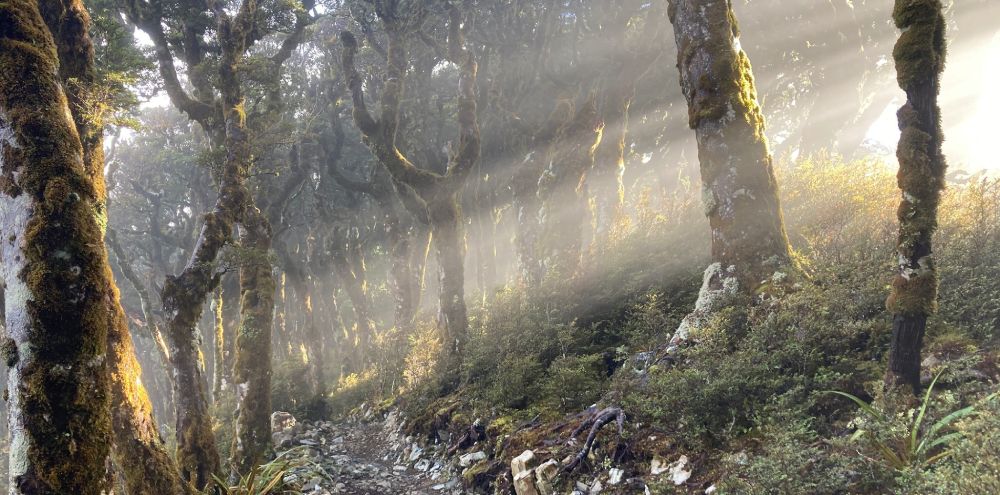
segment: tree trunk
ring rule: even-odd
[[[458,144],[443,175],[416,167],[397,149],[396,140],[407,62],[402,30],[393,5],[379,13],[388,34],[387,79],[380,98],[381,112],[378,121],[368,112],[364,99],[361,77],[355,66],[358,42],[350,32],[341,32],[343,49],[341,62],[352,94],[354,120],[371,151],[397,182],[412,189],[426,208],[437,252],[441,274],[439,328],[445,349],[444,364],[446,370],[444,384],[448,389],[457,383],[468,324],[464,295],[464,255],[460,231],[461,217],[456,198],[464,186],[465,181],[479,159],[481,149],[475,93],[478,65],[472,53],[465,48],[461,14],[455,6],[449,6],[448,59],[460,67],[457,121],[460,127]]]
[[[594,165],[594,152],[601,141],[603,126],[597,113],[596,100],[591,95],[575,114],[572,120],[560,130],[554,142],[554,153],[548,167],[543,171],[539,180],[539,195],[543,198],[542,217],[544,232],[545,276],[566,279],[576,276],[580,266],[585,219],[584,212],[589,211],[586,184],[587,173]]]
[[[236,355],[234,369],[234,382],[237,398],[236,424],[231,459],[232,475],[249,473],[254,466],[264,461],[272,449],[270,430],[271,398],[271,337],[273,317],[275,284],[271,264],[268,257],[271,241],[271,229],[265,217],[254,207],[250,205],[241,225],[241,245],[251,253],[240,267],[241,322],[236,339]]]
[[[137,359],[124,312],[115,317],[115,330],[108,334],[109,358],[112,364],[113,407],[112,411],[113,427],[115,435],[112,450],[115,462],[124,481],[126,493],[159,495],[193,494],[194,490],[181,477],[176,465],[165,449],[146,389],[141,379],[141,366]],[[123,272],[139,294],[145,320],[163,366],[169,371],[170,357],[160,332],[157,317],[153,315],[147,291],[138,276],[127,262],[113,232],[109,230],[106,242],[116,254]]]
[[[895,24],[902,32],[893,51],[899,86],[906,92],[907,100],[897,113],[901,134],[897,149],[899,165],[898,182],[902,198],[897,214],[900,225],[897,247],[899,266],[886,307],[894,314],[893,331],[886,382],[890,384],[909,384],[916,394],[919,390],[921,345],[927,318],[936,308],[938,279],[932,249],[932,238],[937,222],[937,210],[945,180],[946,162],[941,148],[943,135],[937,98],[945,60],[945,24],[942,5],[939,0],[897,0],[893,13]]]
[[[444,353],[442,366],[443,374],[442,384],[446,390],[450,391],[457,387],[461,371],[461,364],[468,333],[468,320],[464,289],[464,263],[465,253],[461,231],[459,206],[453,197],[449,197],[428,205],[437,260],[439,267],[439,303],[438,326],[440,331]]]
[[[108,333],[108,356],[111,372],[112,402],[112,424],[114,435],[112,454],[124,487],[130,493],[171,494],[193,493],[190,486],[182,480],[175,464],[166,451],[158,430],[147,391],[141,379],[141,368],[136,356],[126,317],[118,299],[115,286],[116,302]],[[93,47],[89,37],[89,18],[81,2],[74,0],[59,2],[41,2],[42,14],[55,37],[60,61],[59,74],[67,94],[70,108],[83,150],[84,167],[98,194],[93,211],[103,232],[107,225],[107,193],[104,176],[103,119],[100,108],[93,105],[89,96],[97,84]],[[107,244],[116,252],[125,277],[131,281],[140,297],[143,313],[164,367],[169,367],[167,353],[145,286],[128,263],[112,232],[108,232]]]
[[[751,294],[767,281],[783,279],[782,268],[790,265],[790,253],[781,212],[776,181],[766,137],[764,117],[759,106],[749,59],[739,46],[739,34],[730,0],[670,0],[668,12],[675,34],[682,91],[687,101],[690,127],[695,130],[699,154],[703,204],[712,231],[711,252],[714,263],[706,270],[696,309],[684,319],[671,340],[673,346],[687,339],[690,331],[702,325],[708,316],[726,304],[738,293]]]
[[[0,230],[5,241],[0,249],[5,296],[6,335],[1,347],[8,369],[10,452],[10,494],[100,494],[105,484],[105,465],[112,433],[110,367],[107,345],[112,325],[121,324],[119,303],[103,241],[98,206],[104,199],[83,161],[84,151],[58,77],[57,46],[39,11],[37,2],[13,0],[0,3],[0,195]]]
[[[385,230],[388,243],[388,251],[390,258],[390,275],[389,282],[395,300],[394,319],[396,327],[408,334],[417,310],[417,297],[416,292],[420,290],[417,275],[411,263],[411,238],[409,232],[402,226],[398,210],[394,208],[387,211],[383,205]]]
[[[738,43],[738,31],[730,0],[699,1],[691,0],[671,0],[670,19],[674,26],[682,90],[688,103],[690,127],[695,130],[698,145],[705,212],[709,219],[712,232],[712,256],[726,272],[733,272],[742,289],[752,290],[790,260],[787,238],[784,228],[770,152],[765,134],[765,122],[758,103],[749,59]]]
[[[350,242],[347,235],[343,233],[343,229],[335,227],[332,232],[330,247],[332,264],[337,276],[348,295],[354,311],[356,323],[354,330],[354,346],[356,351],[354,371],[360,371],[372,358],[369,354],[374,333],[374,325],[371,316],[365,279],[365,273],[354,264],[348,254],[353,248],[349,246]]]

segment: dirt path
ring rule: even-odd
[[[298,424],[283,445],[294,447],[289,457],[308,464],[293,469],[287,478],[303,484],[303,492],[317,495],[334,494],[361,495],[406,495],[429,494],[463,495],[469,493],[461,487],[460,468],[440,457],[439,452],[445,449],[432,446],[422,449],[401,435],[393,422],[346,421],[342,422],[319,422]]]

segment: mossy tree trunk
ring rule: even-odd
[[[9,489],[11,494],[100,494],[105,485],[105,465],[112,433],[110,364],[107,345],[112,326],[119,323],[120,306],[102,237],[99,207],[104,198],[84,160],[84,149],[59,78],[57,45],[35,1],[13,0],[0,3],[0,195],[0,233],[3,237],[1,274],[5,285],[6,335],[2,347],[8,369],[10,452]]]
[[[439,310],[439,331],[444,347],[442,384],[447,391],[458,385],[465,341],[467,337],[468,321],[464,290],[464,254],[461,230],[462,216],[456,199],[480,155],[480,134],[477,119],[476,98],[477,63],[471,52],[466,49],[461,29],[461,14],[454,6],[450,7],[448,58],[459,67],[458,121],[460,129],[459,142],[449,161],[444,175],[414,166],[396,146],[396,136],[407,65],[407,59],[403,40],[404,30],[400,14],[384,6],[378,11],[388,34],[387,79],[380,98],[381,115],[377,120],[369,113],[364,98],[361,79],[354,62],[358,47],[357,39],[349,31],[341,34],[343,47],[342,64],[352,96],[354,120],[374,155],[398,183],[412,189],[427,212],[438,257],[440,273]]]
[[[169,494],[193,493],[191,487],[181,479],[177,466],[168,454],[159,433],[149,396],[141,378],[141,371],[123,307],[117,303],[108,330],[108,360],[110,364],[112,393],[113,458],[128,493]],[[60,2],[41,2],[42,13],[57,43],[60,62],[59,73],[67,93],[70,109],[83,146],[84,165],[99,197],[94,211],[102,230],[107,228],[107,189],[104,175],[105,171],[102,111],[93,94],[97,86],[94,52],[89,36],[89,16],[79,0],[65,0]],[[131,268],[112,231],[107,231],[107,245],[116,253],[125,276],[134,286],[139,296],[144,316],[162,362],[168,365],[168,354],[160,330],[158,317],[154,315],[148,293],[138,276]],[[113,287],[118,301],[117,287]]]
[[[899,86],[906,92],[907,100],[897,113],[901,134],[896,153],[899,163],[898,184],[903,196],[897,214],[900,225],[897,247],[898,272],[893,281],[887,307],[893,314],[893,328],[886,381],[889,385],[910,385],[917,394],[920,386],[921,347],[928,316],[934,312],[936,305],[938,278],[932,251],[932,237],[937,225],[937,210],[945,181],[946,161],[942,151],[943,133],[941,127],[941,115],[937,100],[946,53],[944,8],[939,0],[896,0],[893,14],[894,23],[902,32],[893,51]]]
[[[237,401],[236,424],[230,460],[230,478],[247,473],[271,451],[270,424],[271,338],[273,319],[275,285],[269,255],[271,243],[271,228],[267,219],[257,208],[245,184],[245,177],[252,161],[249,130],[247,126],[243,94],[238,72],[245,54],[256,33],[257,3],[252,0],[244,0],[236,16],[229,16],[221,2],[210,2],[218,22],[217,34],[222,52],[219,67],[219,85],[225,125],[226,170],[232,168],[237,175],[234,184],[239,190],[242,201],[232,208],[242,229],[241,243],[247,254],[240,267],[241,320],[236,337],[233,378]]]
[[[265,461],[271,450],[270,420],[271,408],[271,337],[275,286],[271,263],[268,257],[271,239],[271,230],[266,218],[251,206],[241,223],[241,244],[250,254],[240,267],[241,320],[235,344],[234,383],[237,400],[236,423],[231,458],[231,476],[249,473],[254,466]]]
[[[781,270],[790,265],[790,252],[783,222],[772,159],[765,134],[765,121],[759,105],[749,58],[739,45],[739,31],[730,0],[670,0],[668,9],[669,17],[674,27],[682,92],[687,100],[689,124],[696,134],[699,156],[703,205],[711,227],[711,252],[714,263],[707,271],[696,310],[685,318],[673,339],[674,344],[687,338],[687,333],[729,296],[737,293],[750,294],[769,280],[782,278]]]

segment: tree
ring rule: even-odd
[[[354,35],[346,31],[340,36],[343,47],[342,64],[352,96],[354,120],[374,155],[398,183],[411,189],[426,208],[440,272],[438,325],[444,346],[443,367],[445,388],[456,387],[468,328],[468,320],[464,290],[464,252],[461,233],[462,217],[456,198],[479,157],[480,149],[480,135],[477,120],[475,88],[476,84],[477,64],[471,52],[464,47],[460,13],[454,6],[449,7],[450,21],[448,59],[459,66],[459,87],[458,120],[460,125],[459,143],[450,157],[446,172],[441,174],[417,167],[395,146],[407,64],[404,36],[408,25],[393,6],[377,1],[376,7],[388,37],[387,62],[387,77],[380,99],[381,113],[377,121],[367,110],[360,76],[354,64],[358,43]]]
[[[543,233],[542,242],[546,275],[564,278],[576,277],[581,262],[584,218],[582,214],[588,207],[588,196],[586,186],[587,173],[594,167],[594,154],[602,139],[603,123],[598,114],[595,95],[590,94],[579,108],[573,110],[573,117],[558,129],[548,157],[548,164],[539,176],[537,194],[543,199],[541,213]]]
[[[233,473],[246,472],[265,456],[270,447],[269,415],[270,411],[271,341],[274,283],[269,256],[272,230],[265,215],[257,208],[247,180],[253,162],[251,126],[256,115],[249,114],[244,99],[244,76],[241,72],[251,47],[272,29],[283,26],[280,22],[264,25],[263,21],[282,12],[291,13],[295,23],[274,54],[261,60],[258,78],[265,81],[267,99],[262,115],[269,115],[279,99],[280,68],[302,41],[305,28],[311,23],[312,1],[275,7],[280,11],[265,11],[257,1],[245,0],[232,12],[222,0],[191,4],[179,10],[166,10],[157,2],[124,0],[129,20],[149,35],[153,43],[163,85],[173,105],[202,126],[214,146],[226,152],[218,174],[219,196],[211,212],[207,213],[195,248],[189,262],[178,276],[167,276],[162,293],[164,308],[169,317],[166,334],[174,351],[171,357],[175,373],[178,457],[184,476],[204,488],[221,466],[211,424],[195,329],[206,299],[219,283],[220,275],[213,266],[222,248],[233,241],[234,228],[239,224],[243,258],[240,267],[241,319],[235,345],[234,379],[237,396],[236,433],[230,461]],[[172,47],[177,47],[189,71],[193,90],[189,95],[178,79]],[[215,47],[207,46],[208,17],[215,20]],[[219,75],[214,79],[206,72],[214,61]],[[165,24],[181,37],[179,43],[165,31]],[[217,58],[208,61],[209,54],[219,53]]]
[[[90,173],[84,147],[59,77],[58,47],[35,1],[15,0],[0,4],[0,115],[0,184],[3,243],[1,273],[5,287],[7,336],[1,346],[8,368],[10,452],[10,489],[13,494],[101,493],[112,422],[110,411],[111,387],[108,339],[121,311],[102,238],[100,208],[104,194]],[[88,50],[87,19],[78,1],[73,3],[80,50]]]
[[[698,146],[704,208],[711,227],[711,252],[714,263],[706,270],[696,309],[684,319],[671,341],[675,345],[687,338],[689,330],[700,325],[703,319],[737,294],[751,294],[763,284],[783,278],[782,269],[790,264],[790,252],[782,218],[772,160],[764,130],[765,122],[758,101],[749,59],[738,43],[739,32],[730,0],[703,1],[689,0],[670,0],[668,15],[674,27],[681,87],[688,105],[689,126],[695,130]]]
[[[893,313],[893,329],[886,382],[895,385],[910,385],[915,393],[919,392],[922,342],[928,316],[935,311],[938,281],[932,249],[932,237],[937,225],[937,210],[945,180],[946,162],[941,148],[943,140],[940,112],[937,101],[945,59],[945,21],[940,0],[896,0],[893,12],[894,25],[902,31],[893,51],[898,84],[906,92],[907,100],[897,113],[901,134],[896,153],[899,163],[898,184],[903,196],[897,214],[900,226],[897,244],[898,268],[887,303],[888,310]]]

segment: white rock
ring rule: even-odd
[[[271,429],[272,433],[276,433],[288,430],[294,428],[298,422],[291,413],[280,411],[274,411],[271,416]]]
[[[485,460],[488,456],[482,451],[475,452],[464,454],[459,457],[459,463],[461,467],[467,467],[478,461]]]
[[[686,455],[682,455],[678,460],[671,464],[668,468],[670,473],[670,477],[674,484],[678,486],[686,482],[691,476],[693,471],[684,468],[688,466],[688,459]]]
[[[708,495],[714,494],[717,490],[717,485],[713,484],[706,489],[704,493]]]
[[[525,450],[522,454],[512,459],[511,464],[512,474],[516,475],[528,469],[534,460],[534,453],[530,450]]]
[[[552,481],[557,477],[559,471],[558,464],[554,459],[551,459],[535,468],[536,486],[541,495],[554,495],[555,491],[552,485]]]
[[[431,466],[431,461],[427,459],[421,459],[414,465],[414,469],[422,472],[426,472],[430,470]]]
[[[608,474],[609,478],[608,483],[611,485],[615,485],[619,484],[622,480],[624,475],[624,470],[617,468],[610,469]]]
[[[423,451],[415,442],[412,446],[411,451],[409,455],[409,462],[413,462],[417,460],[422,456]]]
[[[603,486],[600,480],[595,480],[594,484],[590,487],[589,491],[589,495],[596,495],[600,494],[603,489]]]
[[[667,464],[661,457],[655,456],[651,463],[651,468],[650,473],[655,476],[665,473],[668,469]]]
[[[518,495],[541,495],[534,483],[534,469],[528,469],[520,472],[514,476],[513,481],[515,492]]]

